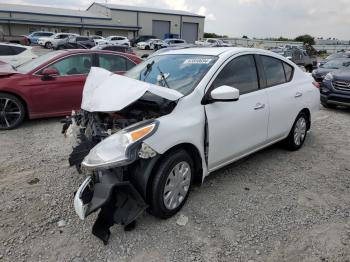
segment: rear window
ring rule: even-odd
[[[14,54],[17,55],[25,51],[27,49],[22,47],[16,46],[11,46],[11,50],[12,49]]]
[[[0,45],[0,56],[6,56],[13,55],[13,51],[12,50],[9,46],[4,45]]]

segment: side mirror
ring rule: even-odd
[[[60,74],[59,73],[57,69],[53,68],[47,68],[43,70],[42,75],[42,80],[47,80],[51,79],[56,76]]]
[[[223,85],[211,91],[210,96],[212,101],[214,102],[219,101],[224,102],[233,101],[237,101],[239,98],[240,94],[239,90],[233,87],[225,85]]]

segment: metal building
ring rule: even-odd
[[[193,13],[182,11],[139,7],[100,3],[93,2],[85,11],[68,9],[45,7],[47,6],[37,6],[14,4],[0,4],[0,35],[7,37],[16,37],[29,34],[30,32],[37,31],[68,32],[84,35],[100,35],[104,36],[115,35],[121,35],[126,36],[131,39],[139,35],[153,35],[163,39],[166,35],[171,34],[187,40],[189,42],[193,42],[198,39],[203,37],[204,31],[204,23],[205,17]]]

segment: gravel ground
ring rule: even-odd
[[[81,222],[73,211],[73,193],[85,178],[67,165],[67,159],[70,149],[68,141],[60,134],[61,126],[58,118],[28,121],[19,129],[0,133],[0,261],[208,261],[350,261],[350,128],[350,110],[340,109],[335,110],[322,110],[314,123],[303,148],[296,152],[286,151],[278,146],[273,146],[212,174],[201,187],[194,187],[187,203],[177,216],[167,220],[159,220],[145,213],[138,221],[136,229],[130,232],[124,232],[121,226],[113,226],[110,242],[106,247],[90,233],[95,215]]]

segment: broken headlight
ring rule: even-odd
[[[135,161],[137,157],[136,148],[143,140],[151,135],[155,132],[158,125],[158,121],[146,121],[134,125],[124,129],[114,134],[103,140],[92,149],[82,162],[82,166],[89,169],[96,169],[98,168],[103,169],[116,167],[124,165]]]

